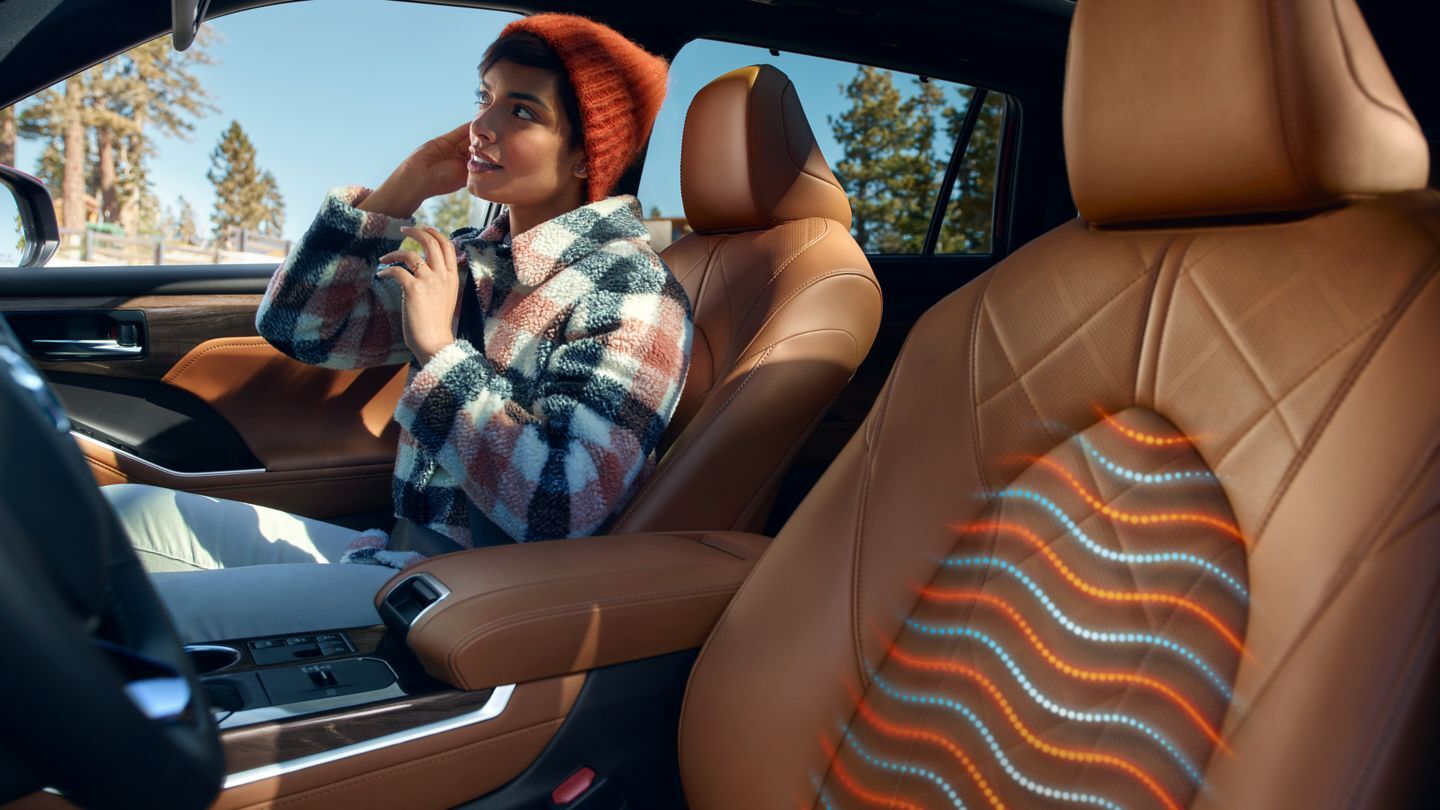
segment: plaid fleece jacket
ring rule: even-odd
[[[464,227],[451,235],[459,263],[468,265],[483,322],[484,346],[457,339],[420,368],[402,339],[400,287],[389,279],[374,279],[378,258],[402,244],[399,228],[416,222],[355,208],[371,190],[351,185],[330,190],[316,219],[273,277],[256,316],[259,332],[282,352],[302,362],[336,369],[411,363],[408,381],[394,416],[401,428],[393,488],[396,515],[440,532],[466,548],[471,545],[465,496],[498,527],[517,541],[590,535],[621,508],[654,465],[655,449],[678,401],[687,368],[693,328],[688,296],[649,244],[636,198],[620,195],[577,208],[508,240],[508,213],[483,231]]]

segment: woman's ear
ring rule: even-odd
[[[580,178],[584,178],[588,177],[588,159],[584,152],[581,152],[578,159],[572,169],[575,176]]]

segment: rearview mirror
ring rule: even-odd
[[[42,267],[57,250],[60,236],[54,208],[48,192],[36,178],[8,166],[0,165],[0,267]]]

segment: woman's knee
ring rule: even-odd
[[[160,487],[142,484],[125,483],[108,485],[100,488],[101,494],[105,496],[113,508],[122,518],[141,513],[153,513],[158,510],[174,509],[175,491]]]

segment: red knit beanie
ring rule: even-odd
[[[549,13],[521,18],[504,27],[499,39],[523,30],[539,37],[554,51],[564,66],[578,99],[588,171],[587,196],[590,203],[606,198],[647,139],[666,93],[668,66],[665,60],[650,53],[611,28],[581,16]]]

